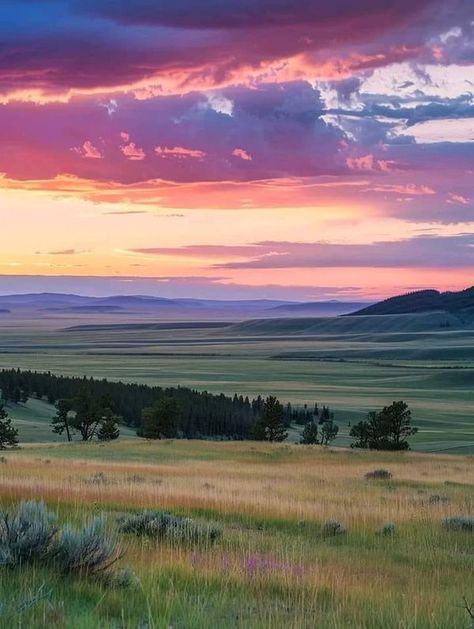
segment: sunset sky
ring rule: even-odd
[[[50,291],[90,294],[131,293],[220,298],[373,299],[420,288],[460,289],[474,284],[474,0],[0,0],[0,293]]]

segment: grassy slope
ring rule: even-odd
[[[49,404],[45,401],[39,400],[32,398],[25,404],[8,404],[6,409],[15,427],[19,432],[19,437],[20,443],[57,442],[64,442],[64,436],[56,435],[51,431],[51,420],[56,412],[54,406]],[[133,438],[136,433],[127,427],[123,426],[120,428],[122,437]]]
[[[132,538],[124,539],[124,563],[132,565],[142,585],[133,591],[108,590],[85,578],[65,578],[52,572],[23,568],[0,580],[0,599],[7,604],[4,626],[47,627],[72,627],[81,629],[150,627],[293,628],[446,629],[468,627],[468,619],[462,607],[462,596],[472,597],[472,572],[474,568],[474,534],[446,532],[440,524],[445,516],[474,513],[474,472],[470,458],[413,454],[379,454],[295,446],[235,443],[181,442],[150,443],[124,440],[120,443],[37,446],[6,454],[6,464],[0,465],[0,494],[3,504],[29,497],[43,497],[64,519],[79,522],[104,509],[112,524],[115,512],[156,507],[220,524],[224,535],[214,548],[195,548]],[[320,535],[320,523],[334,517],[347,525],[348,534],[327,540]],[[20,615],[14,608],[44,584],[52,592],[48,602],[40,601]],[[363,474],[380,466],[390,469],[394,476],[391,482],[367,482]],[[388,521],[396,523],[397,535],[391,539],[375,534]],[[106,480],[99,485],[89,480],[100,471]],[[446,496],[445,502],[433,503],[429,497],[436,494]]]

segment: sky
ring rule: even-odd
[[[0,293],[52,291],[97,295],[124,293],[239,299],[243,298],[372,300],[423,288],[457,290],[474,284],[474,0],[150,0],[0,0]]]

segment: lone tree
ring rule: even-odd
[[[153,439],[170,438],[176,436],[179,416],[179,409],[177,401],[171,397],[163,397],[152,407],[145,408],[142,413],[142,436],[149,439]]]
[[[11,424],[11,420],[8,416],[3,404],[0,404],[0,449],[6,449],[9,447],[16,447],[18,444],[18,432]]]
[[[418,433],[418,428],[411,425],[411,412],[407,404],[402,401],[397,401],[388,406],[384,407],[381,412],[381,418],[392,450],[404,450],[410,448],[406,438]]]
[[[266,440],[272,442],[283,442],[288,436],[284,423],[285,409],[275,396],[268,396],[263,404],[261,416],[255,425],[254,436],[257,440]]]
[[[409,449],[409,444],[407,438],[417,433],[418,428],[411,425],[411,412],[405,402],[401,401],[397,401],[379,411],[373,411],[368,413],[367,420],[360,422],[352,427],[350,432],[350,436],[355,437],[356,441],[351,444],[351,447],[376,449],[381,450],[405,450]]]
[[[66,432],[67,439],[70,443],[72,440],[71,430],[69,422],[69,414],[72,410],[73,400],[61,399],[56,404],[56,414],[52,420],[52,432],[60,435]]]

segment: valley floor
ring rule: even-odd
[[[349,446],[349,425],[365,419],[367,412],[399,400],[407,401],[419,431],[412,441],[412,448],[423,451],[474,454],[474,328],[452,330],[438,327],[419,332],[411,317],[394,317],[390,325],[376,317],[344,318],[309,320],[311,335],[301,333],[302,320],[279,320],[260,323],[247,322],[229,327],[208,328],[201,322],[154,324],[66,328],[79,321],[54,319],[46,329],[37,322],[16,322],[0,327],[0,368],[15,368],[51,371],[59,375],[83,375],[166,387],[179,385],[210,392],[254,396],[276,395],[283,403],[330,405],[340,429],[336,445]],[[25,408],[14,404],[8,411],[19,429],[21,442],[51,441],[52,436],[49,424],[56,409],[32,399]],[[133,432],[123,429],[122,434],[129,437]],[[298,441],[296,432],[289,436]]]

